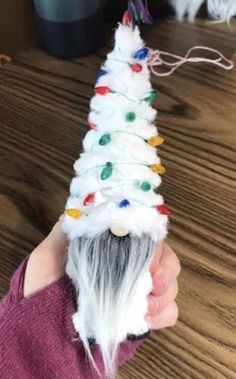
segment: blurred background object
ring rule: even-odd
[[[144,0],[143,3],[148,5],[149,10],[155,23],[170,15],[174,13],[168,1],[166,0],[150,0],[146,1]],[[108,0],[107,3],[106,7],[105,12],[106,21],[112,22],[116,22],[116,21],[121,19],[124,12],[127,9],[127,5],[128,1],[126,0]]]
[[[128,0],[39,0],[1,0],[0,5],[0,54],[14,54],[22,50],[37,46],[40,44],[50,52],[55,55],[63,57],[88,54],[93,52],[103,41],[103,18],[108,23],[114,23],[120,20],[124,11],[127,9]],[[155,23],[166,17],[173,12],[166,0],[147,0],[149,10]],[[56,3],[56,7],[52,6]]]
[[[31,47],[39,46],[40,40],[43,47],[52,54],[62,57],[77,56],[93,53],[103,42],[103,28],[104,24],[103,19],[107,23],[115,23],[121,19],[124,12],[127,8],[128,4],[142,4],[148,7],[149,11],[154,23],[160,22],[165,18],[176,13],[176,17],[181,20],[185,17],[192,22],[195,16],[208,16],[218,20],[229,21],[236,13],[236,0],[124,0],[10,0],[0,0],[0,54],[13,54]]]
[[[103,20],[104,0],[98,0],[33,0],[37,17],[38,28],[41,42],[46,50],[50,53],[59,57],[75,57],[94,53],[101,44],[103,40]]]
[[[1,0],[0,3],[0,54],[9,54],[11,55],[25,49],[38,44],[38,40],[35,19],[32,2],[32,0]]]
[[[236,16],[236,0],[167,0],[172,4],[174,11],[175,9],[177,19],[182,22],[186,16],[189,22],[193,22],[196,16],[199,15],[199,11],[204,7],[207,11],[209,17],[216,20],[220,22],[225,22],[229,23],[232,17]]]

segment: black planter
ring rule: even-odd
[[[63,58],[82,56],[94,53],[98,47],[102,44],[104,34],[103,27],[103,16],[104,0],[34,0],[35,8],[37,16],[39,33],[41,41],[45,49],[51,54]]]

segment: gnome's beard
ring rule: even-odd
[[[78,310],[73,317],[74,326],[77,331],[94,368],[98,371],[90,350],[89,339],[93,338],[99,346],[102,354],[107,377],[115,377],[117,366],[116,361],[119,345],[123,341],[130,335],[141,335],[149,330],[145,317],[147,310],[147,296],[152,288],[152,282],[149,267],[155,252],[155,243],[146,233],[141,237],[134,236],[116,237],[109,230],[94,238],[85,237],[75,238],[69,243],[68,260],[66,271],[73,281],[77,292],[77,298]]]

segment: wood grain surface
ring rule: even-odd
[[[160,132],[165,138],[165,144],[159,149],[162,160],[167,169],[160,191],[164,195],[171,212],[168,242],[176,250],[182,264],[178,302],[180,310],[180,316],[176,327],[153,333],[138,350],[137,355],[120,370],[120,379],[236,379],[236,258],[235,254],[236,198],[235,166],[236,162],[236,69],[228,72],[207,64],[188,64],[167,78],[152,77],[153,85],[161,93],[154,105],[159,111],[158,127]],[[0,192],[0,234],[1,238],[0,255],[0,296],[7,292],[10,277],[21,261],[47,233],[62,211],[68,194],[68,187],[73,174],[72,166],[81,149],[81,141],[87,129],[87,116],[96,75],[113,41],[110,32],[106,46],[92,56],[68,61],[58,60],[38,50],[23,52],[10,64],[0,69],[0,113],[1,117]],[[236,62],[236,25],[212,25],[203,20],[191,25],[186,23],[180,24],[170,20],[162,24],[144,28],[143,35],[149,46],[181,54],[194,44],[204,44],[217,49]]]

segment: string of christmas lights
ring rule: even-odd
[[[109,179],[114,174],[114,167],[121,165],[140,165],[148,167],[155,173],[159,175],[163,174],[166,171],[164,166],[160,164],[154,164],[150,165],[142,162],[117,162],[113,163],[109,161],[104,165],[99,165],[89,169],[83,173],[82,177],[92,170],[101,168],[100,176],[100,180],[104,181]],[[95,90],[95,95],[106,96],[106,95],[115,94],[124,97],[129,100],[140,104],[140,102],[145,101],[151,103],[156,99],[158,94],[156,90],[151,90],[146,97],[137,101],[126,96],[125,94],[116,92],[107,86],[99,85],[99,79],[110,72],[105,67],[102,67],[97,76]],[[123,130],[114,130],[116,131],[104,133],[98,141],[93,144],[92,147],[95,145],[106,146],[112,142],[112,135],[118,133],[125,133],[138,138],[142,140],[151,147],[156,147],[161,145],[164,141],[163,137],[159,136],[160,135],[150,137],[147,141],[142,136]],[[152,189],[152,185],[147,181],[132,181],[119,184],[119,185],[108,187],[101,191],[111,190],[117,187],[129,185],[137,185],[142,191],[147,192]],[[74,219],[79,219],[83,216],[88,216],[92,212],[86,213],[84,210],[76,208],[70,208],[66,210],[67,215]],[[143,69],[143,65],[137,62],[131,63],[118,59],[115,60],[128,65],[133,73],[141,73]],[[149,54],[149,49],[145,47],[138,50],[133,56],[133,58],[141,61],[147,59]],[[95,204],[96,198],[96,193],[90,193],[84,197],[83,204],[84,207],[90,207]],[[163,204],[154,206],[161,215],[169,215],[169,209]],[[134,121],[137,117],[135,112],[131,111],[125,114],[125,120],[129,123]],[[125,198],[118,203],[118,207],[123,208],[129,207],[133,204],[129,200]],[[106,201],[94,208],[93,211],[99,210],[101,206],[106,206],[109,202]],[[97,129],[97,125],[96,125],[88,119],[88,124],[91,129]]]
[[[125,165],[144,166],[148,167],[154,172],[157,174],[163,174],[167,171],[163,165],[155,163],[150,165],[146,163],[140,162],[116,162],[114,163],[110,162],[106,162],[106,164],[104,165],[98,165],[90,168],[83,173],[84,174],[79,177],[83,177],[93,170],[100,168],[102,168],[102,169],[100,176],[101,180],[105,180],[112,176],[114,166],[115,167],[121,165]]]
[[[70,208],[66,210],[66,214],[75,219],[79,219],[84,216],[89,218],[90,213],[78,208]],[[88,194],[84,200],[83,205],[87,207],[88,207],[94,204],[95,200],[95,193],[90,193],[92,194]],[[163,203],[159,205],[152,206],[158,211],[159,214],[164,215],[169,215],[169,210]],[[132,205],[128,199],[122,199],[122,200],[118,202],[117,206],[120,208],[126,208]],[[111,202],[107,201],[100,204],[95,208],[96,211],[100,210],[101,207],[104,207]],[[133,203],[137,203],[143,205],[145,205],[143,203],[139,202],[136,200],[137,201],[133,201]]]
[[[139,115],[138,115],[133,111],[129,111],[124,114],[124,116],[126,121],[131,122],[135,121],[137,118],[140,119],[144,120],[148,122],[150,122],[150,120]],[[91,111],[97,113],[95,114],[99,114],[102,113],[97,110],[93,108],[91,108]],[[92,127],[92,129],[96,129],[96,125],[94,123]],[[89,120],[88,122],[90,123]],[[90,128],[90,125],[89,126]]]
[[[150,137],[148,140],[145,139],[141,136],[137,134],[124,130],[116,130],[111,133],[106,133],[101,136],[98,141],[99,142],[95,142],[91,147],[92,148],[97,145],[104,146],[105,146],[112,142],[112,135],[115,134],[126,134],[137,137],[138,138],[143,141],[147,144],[152,147],[157,147],[161,145],[164,141],[164,138],[160,136],[159,135]]]
[[[144,101],[151,103],[152,102],[157,98],[158,94],[159,93],[155,90],[150,91],[150,92],[147,96],[142,99],[138,100],[132,99],[126,95],[122,93],[114,91],[107,86],[98,86],[96,87],[95,88],[95,94],[100,94],[98,95],[104,96],[110,94],[114,94],[125,97],[128,100],[135,103],[140,104]]]
[[[145,47],[143,48],[138,50],[133,56],[134,59],[139,60],[143,60],[148,59],[151,53],[151,51],[149,48]],[[137,72],[137,73],[142,71],[142,65],[139,63],[132,63],[116,58],[114,58],[108,57],[108,59],[117,61],[118,62],[123,63],[130,66],[130,67],[133,72]],[[105,66],[99,71],[96,80],[97,81],[104,75],[109,73]]]

